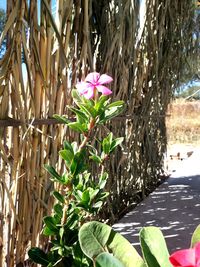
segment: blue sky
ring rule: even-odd
[[[6,9],[6,0],[0,0],[0,8],[5,9]]]
[[[7,0],[0,0],[0,8],[6,9],[6,4]],[[53,0],[52,3],[52,7],[54,7],[55,9],[56,0]]]

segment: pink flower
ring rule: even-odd
[[[172,254],[169,259],[171,263],[174,267],[200,267],[200,242],[199,242],[192,248],[188,249],[180,250]]]
[[[92,72],[94,73],[89,73],[86,77],[85,81],[83,81],[77,84],[76,87],[78,90],[80,94],[85,96],[85,98],[89,99],[94,97],[94,91],[96,90],[104,95],[109,95],[113,92],[108,88],[106,87],[102,84],[107,84],[113,81],[112,77],[111,77],[106,74],[102,74],[100,77],[100,74],[96,72]]]

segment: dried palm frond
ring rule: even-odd
[[[117,136],[126,136],[123,146],[109,162],[110,178],[107,186],[111,194],[107,206],[104,210],[104,216],[111,216],[115,218],[137,199],[145,196],[151,186],[158,183],[162,167],[163,153],[166,147],[165,114],[173,90],[179,79],[185,58],[193,41],[191,37],[192,31],[191,21],[194,10],[190,0],[145,0],[146,13],[142,25],[139,0],[112,0],[106,1],[70,0],[56,1],[56,14],[52,14],[51,0],[32,1],[20,0],[7,0],[7,22],[0,38],[0,43],[7,37],[7,50],[0,62],[0,120],[11,118],[19,122],[11,127],[1,127],[0,133],[0,266],[20,266],[27,258],[27,249],[31,246],[44,246],[45,240],[41,233],[43,216],[51,212],[53,200],[50,196],[52,184],[43,168],[44,164],[49,163],[62,171],[63,165],[57,155],[64,139],[78,138],[74,133],[59,124],[52,123],[36,124],[39,120],[45,121],[53,115],[66,113],[66,105],[71,103],[70,91],[79,79],[83,78],[89,72],[95,70],[102,73],[106,72],[114,78],[113,89],[113,99],[122,99],[128,104],[123,116],[106,126]],[[97,134],[102,135],[106,132],[102,127]]]

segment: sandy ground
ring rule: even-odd
[[[190,176],[196,169],[199,174],[200,174],[198,166],[197,166],[200,159],[200,146],[198,146],[190,144],[176,144],[172,145],[169,145],[168,148],[166,155],[165,164],[165,169],[167,173],[171,174],[176,172],[177,170],[179,174],[181,170],[186,174],[186,173]],[[187,168],[188,166],[188,161],[189,163],[189,168]]]

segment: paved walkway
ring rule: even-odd
[[[113,226],[114,229],[122,234],[133,244],[140,253],[138,233],[143,226],[158,226],[162,231],[166,239],[167,245],[170,253],[181,248],[188,248],[190,245],[191,235],[198,224],[200,224],[200,148],[195,148],[191,156],[182,160],[177,160],[176,169],[171,171],[173,171],[169,179],[165,182],[152,193],[132,211],[125,215],[118,223]]]

